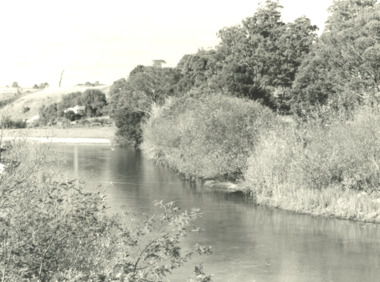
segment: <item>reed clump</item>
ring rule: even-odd
[[[334,119],[327,123],[313,122],[300,123],[292,122],[280,122],[272,130],[267,132],[259,141],[248,160],[247,169],[244,174],[245,182],[255,202],[294,211],[306,213],[375,222],[380,222],[380,113],[378,109],[359,109],[350,120]]]

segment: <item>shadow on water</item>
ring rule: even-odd
[[[216,281],[379,281],[380,273],[380,227],[377,225],[331,219],[317,218],[254,205],[246,201],[243,193],[229,193],[214,190],[204,187],[201,182],[193,183],[186,181],[170,169],[155,166],[153,162],[145,159],[139,151],[118,149],[112,150],[100,146],[78,145],[53,145],[51,151],[51,156],[68,171],[86,180],[90,189],[94,189],[97,185],[101,184],[108,196],[112,212],[117,212],[125,208],[140,212],[153,213],[153,200],[174,201],[185,210],[194,207],[201,209],[203,216],[197,223],[205,230],[197,235],[192,235],[187,238],[185,244],[190,245],[196,242],[213,246],[212,256],[197,258],[186,267],[175,272],[172,281],[184,281],[190,275],[195,264],[204,261],[206,273],[213,273]]]

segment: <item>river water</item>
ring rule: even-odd
[[[196,258],[171,276],[171,281],[185,281],[192,273],[195,264],[203,262],[206,273],[213,274],[214,281],[303,281],[380,281],[380,225],[368,224],[341,220],[317,218],[254,205],[245,199],[242,194],[217,191],[205,187],[200,183],[190,183],[170,169],[155,166],[152,161],[146,160],[139,151],[120,149],[111,150],[109,147],[97,145],[55,145],[51,147],[50,156],[61,166],[71,174],[85,180],[90,190],[101,184],[107,195],[112,212],[118,212],[125,208],[140,212],[149,213],[153,211],[153,200],[175,201],[182,209],[200,208],[204,216],[196,222],[205,231],[186,240],[188,244],[195,242],[212,246],[213,254]]]

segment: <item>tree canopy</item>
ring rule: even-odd
[[[180,78],[180,72],[173,68],[166,68],[154,66],[145,66],[139,65],[132,70],[126,80],[124,78],[114,82],[110,90],[110,114],[115,120],[117,128],[118,126],[117,136],[123,139],[126,144],[131,144],[137,147],[141,142],[141,133],[140,124],[144,119],[150,115],[151,106],[155,103],[159,104],[163,103],[166,97],[176,94],[176,85]]]
[[[306,112],[318,105],[327,106],[337,109],[343,109],[350,110],[358,104],[371,103],[378,100],[380,72],[380,6],[373,0],[358,1],[352,0],[335,0],[329,10],[331,14],[327,21],[325,30],[313,47],[313,52],[304,60],[294,86],[292,106],[298,112]]]

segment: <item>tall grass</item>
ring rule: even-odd
[[[270,205],[296,211],[318,214],[333,215],[344,218],[350,218],[369,221],[380,221],[380,113],[378,109],[363,109],[354,114],[354,118],[348,121],[336,120],[328,125],[324,124],[308,123],[297,125],[293,123],[279,123],[274,130],[267,133],[258,143],[255,150],[248,159],[248,168],[244,173],[245,181],[251,192],[252,196],[257,203]]]

